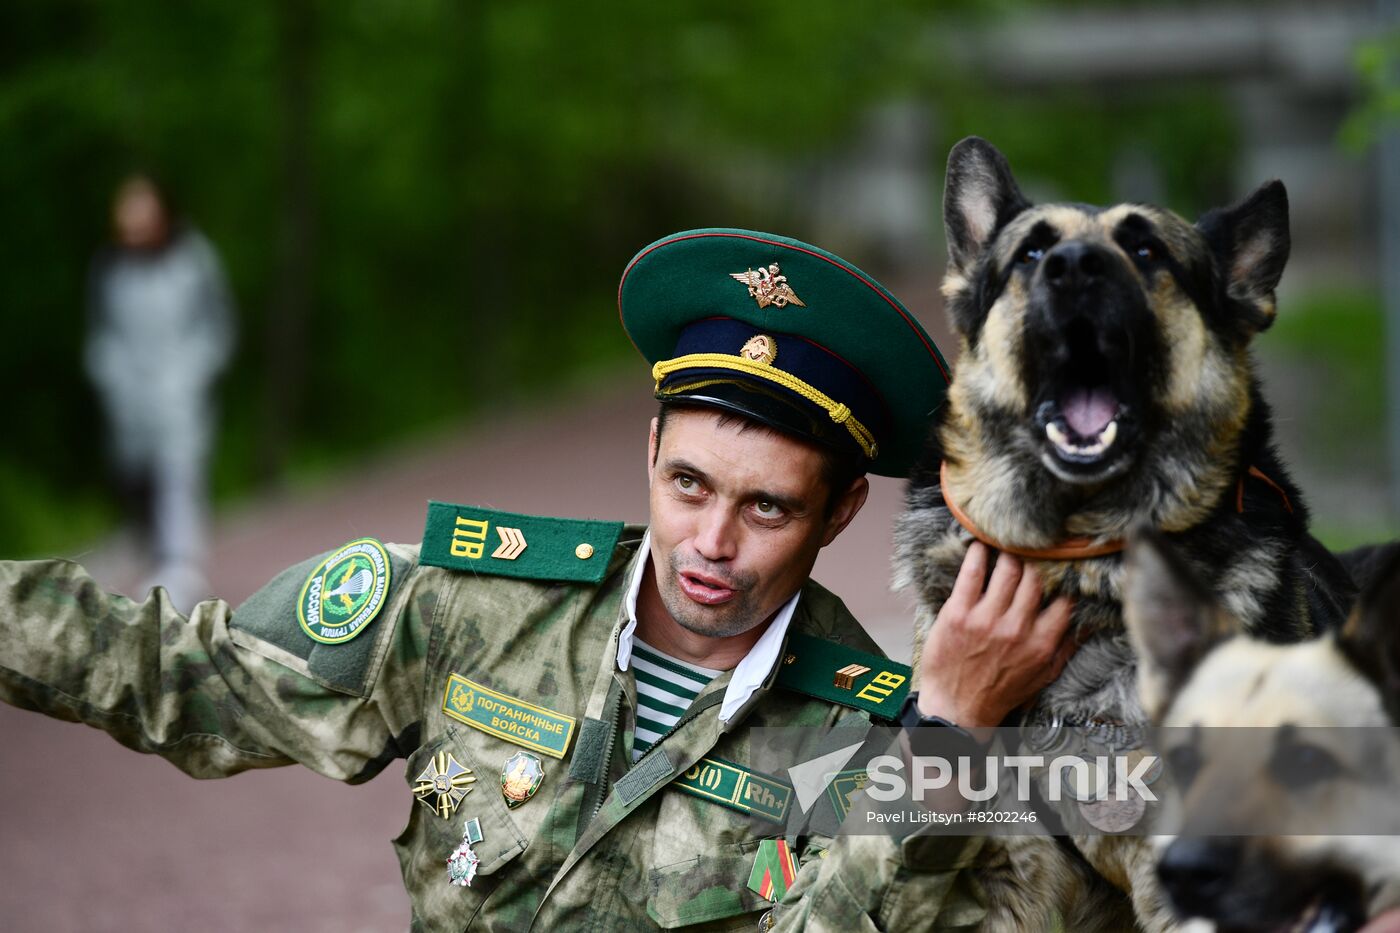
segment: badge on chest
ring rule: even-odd
[[[561,759],[566,755],[577,721],[573,718],[491,689],[453,672],[445,687],[442,709],[446,715],[473,728],[539,753]]]

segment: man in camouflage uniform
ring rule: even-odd
[[[209,600],[183,618],[159,589],[142,604],[103,593],[81,568],[65,562],[0,563],[0,697],[16,705],[103,728],[129,747],[159,754],[199,778],[298,762],[334,778],[359,783],[402,756],[411,804],[410,822],[395,843],[418,930],[541,929],[968,928],[982,917],[973,883],[959,870],[976,857],[976,839],[831,839],[816,832],[783,837],[795,801],[791,786],[752,767],[751,726],[827,726],[864,736],[871,720],[894,721],[905,696],[910,669],[886,660],[837,598],[807,578],[817,554],[858,513],[867,493],[866,470],[902,476],[946,384],[942,361],[928,336],[887,292],[845,261],[794,240],[744,231],[706,230],[673,235],[642,251],[626,269],[619,297],[625,327],[651,364],[663,410],[650,435],[651,526],[543,518],[433,502],[421,546],[396,546],[364,538],[285,571],[236,610]],[[1003,559],[981,597],[985,561],[921,658],[927,690],[907,706],[969,726],[993,725],[1022,697],[1054,675],[1048,655],[993,638],[1002,654],[985,653],[989,624],[1058,626],[1057,616],[1009,609],[1020,566]],[[714,674],[645,751],[638,732],[640,644],[669,659],[674,671]],[[782,869],[756,885],[755,861],[781,851],[792,882]]]

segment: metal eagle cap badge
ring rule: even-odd
[[[462,765],[448,752],[440,752],[431,758],[427,766],[415,780],[414,793],[418,800],[442,818],[450,819],[463,798],[473,789],[470,785],[477,781],[471,770]]]
[[[760,309],[771,306],[781,309],[790,304],[805,308],[805,303],[797,296],[788,282],[787,277],[781,274],[777,262],[756,270],[750,269],[743,273],[730,273],[731,277],[747,287],[749,295],[755,299]]]

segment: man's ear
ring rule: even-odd
[[[1224,616],[1209,592],[1171,550],[1164,538],[1154,531],[1138,530],[1132,535],[1125,559],[1124,618],[1131,642],[1137,654],[1139,695],[1148,716],[1159,723],[1174,695],[1208,651],[1226,637],[1229,629]]]
[[[1205,237],[1224,276],[1226,297],[1237,306],[1232,310],[1239,316],[1243,334],[1248,337],[1269,327],[1275,318],[1276,304],[1275,292],[1290,253],[1289,207],[1286,189],[1281,181],[1274,180],[1264,184],[1236,204],[1209,212],[1198,221],[1197,227]]]
[[[1019,189],[1005,157],[987,141],[978,137],[968,137],[956,144],[949,154],[944,194],[943,207],[950,270],[964,276],[968,274],[1001,227],[1029,205]]]
[[[869,485],[868,479],[863,475],[856,478],[851,484],[839,497],[826,524],[821,546],[824,547],[831,543],[846,527],[859,512],[867,500]]]
[[[653,481],[658,452],[658,418],[652,417],[650,424],[647,465],[648,485]]]

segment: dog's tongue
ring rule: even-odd
[[[1061,412],[1069,427],[1082,438],[1097,438],[1117,414],[1118,402],[1113,392],[1104,387],[1073,389],[1060,401]]]

